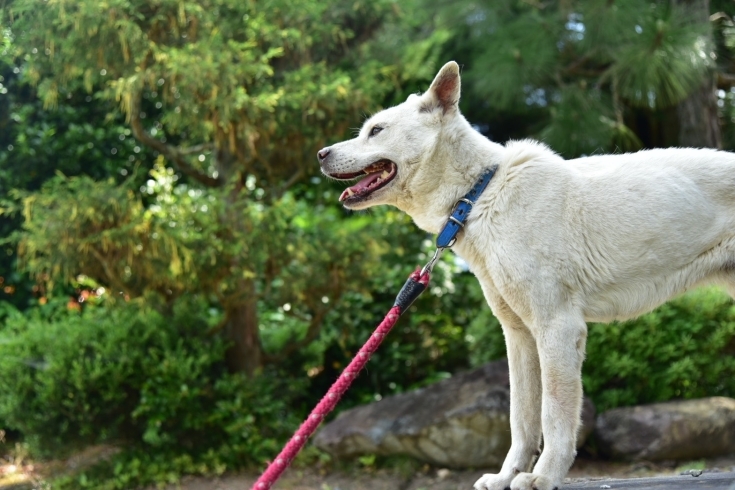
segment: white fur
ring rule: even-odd
[[[548,490],[560,486],[573,461],[582,400],[581,368],[585,353],[586,321],[607,321],[638,316],[699,283],[720,283],[735,293],[735,156],[724,151],[688,149],[655,149],[631,154],[601,155],[566,161],[538,141],[514,141],[503,146],[487,140],[469,125],[457,108],[460,90],[459,67],[453,61],[441,68],[428,92],[370,117],[357,138],[331,146],[321,165],[326,174],[355,172],[382,158],[396,163],[399,172],[395,180],[351,208],[360,209],[379,204],[392,204],[409,214],[420,228],[437,234],[455,202],[466,193],[486,167],[497,166],[497,173],[475,206],[453,250],[466,261],[479,280],[487,301],[504,329],[510,368],[512,446],[499,474],[485,474],[475,485],[476,489]],[[385,128],[378,135],[367,137],[374,124]],[[544,449],[529,474],[543,436]]]

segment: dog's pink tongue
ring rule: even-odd
[[[348,197],[352,195],[359,194],[365,191],[368,187],[374,183],[380,178],[381,174],[379,171],[374,173],[370,174],[351,187],[349,187],[340,195],[339,201],[343,201]]]

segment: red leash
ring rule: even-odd
[[[322,421],[335,407],[339,400],[362,370],[372,355],[397,321],[400,315],[406,311],[411,304],[427,287],[433,267],[443,251],[453,245],[459,232],[463,229],[474,204],[488,185],[496,172],[497,166],[486,170],[478,179],[470,191],[457,201],[436,240],[437,249],[427,265],[413,272],[399,293],[393,306],[367,342],[307,418],[281,452],[252,487],[252,490],[265,490],[271,488]]]
[[[395,324],[401,314],[405,312],[411,304],[425,289],[430,281],[431,268],[441,252],[437,251],[430,263],[422,269],[418,269],[412,273],[398,295],[394,305],[365,344],[357,354],[295,433],[277,457],[271,462],[266,470],[254,484],[251,490],[265,490],[271,488],[305,444],[308,438],[314,433],[321,422],[335,407],[340,399],[367,363],[372,355]]]

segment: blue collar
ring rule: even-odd
[[[457,234],[463,228],[473,206],[482,193],[486,188],[496,172],[497,167],[493,167],[485,171],[477,181],[469,192],[455,204],[453,210],[446,223],[438,235],[436,241],[437,248],[441,249],[451,247],[456,241]]]

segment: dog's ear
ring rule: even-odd
[[[460,98],[460,82],[459,65],[454,61],[450,61],[443,66],[435,77],[429,89],[424,95],[426,99],[423,109],[429,111],[440,107],[445,114],[456,109]]]

